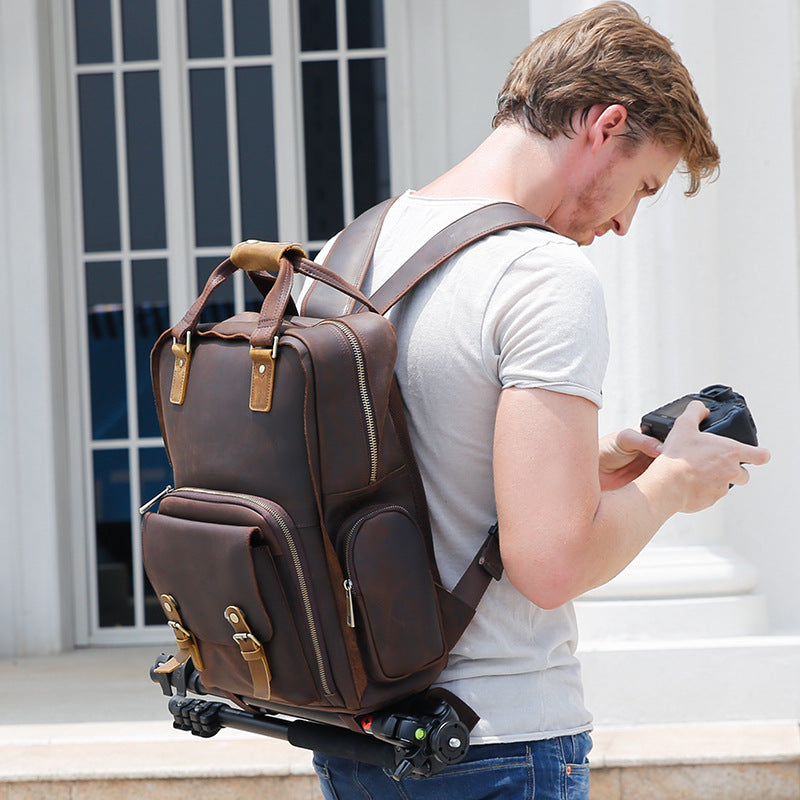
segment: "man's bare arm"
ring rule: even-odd
[[[762,464],[769,460],[769,451],[698,431],[698,425],[708,412],[700,402],[691,404],[682,417],[678,419],[661,452],[638,477],[611,491],[601,491],[596,407],[585,399],[540,389],[504,389],[497,411],[494,451],[494,473],[502,556],[507,573],[514,586],[539,607],[554,608],[611,579],[630,563],[668,518],[679,511],[696,511],[708,507],[727,493],[730,484],[745,484],[749,476],[740,463]],[[603,483],[613,486],[607,475]]]

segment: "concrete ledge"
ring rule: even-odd
[[[258,798],[262,800],[319,800],[320,796],[309,753],[281,741],[226,729],[212,739],[202,740],[172,729],[168,722],[54,724],[0,726],[0,800],[92,800],[113,797],[122,800],[170,800],[190,796],[203,800]],[[797,800],[800,796],[800,729],[795,721],[748,722],[602,728],[594,732],[595,747],[592,753],[592,800],[726,800],[743,797],[762,797],[771,800]]]
[[[595,747],[590,757],[592,763],[591,800],[726,800],[749,797],[768,798],[772,800],[798,800],[800,796],[800,728],[795,720],[744,723],[712,723],[599,729],[594,733]]]

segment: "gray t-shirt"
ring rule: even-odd
[[[586,398],[600,406],[602,384],[609,352],[603,294],[596,271],[574,242],[551,232],[524,228],[497,233],[473,245],[431,274],[388,314],[397,329],[399,355],[396,370],[408,418],[410,434],[426,490],[439,569],[445,587],[453,588],[496,519],[492,464],[494,422],[500,392],[507,387],[541,387]],[[538,739],[582,731],[591,727],[591,716],[584,707],[579,664],[574,654],[578,637],[572,604],[553,610],[541,610],[519,593],[506,577],[490,585],[469,628],[453,650],[439,683],[469,703],[482,718],[472,735],[473,744]],[[396,201],[387,215],[364,287],[366,295],[375,290],[425,241],[458,217],[491,201],[479,199],[432,199],[407,192]]]

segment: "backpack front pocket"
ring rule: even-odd
[[[158,513],[146,513],[142,529],[145,568],[157,594],[174,599],[184,627],[195,637],[203,664],[202,681],[209,689],[220,688],[245,696],[292,704],[306,704],[319,699],[324,693],[320,671],[325,675],[324,662],[318,642],[311,641],[315,623],[312,602],[297,602],[304,579],[302,560],[298,554],[299,574],[285,541],[285,529],[292,533],[288,518],[277,519],[280,509],[272,503],[261,508],[248,500],[233,501],[231,497],[194,490],[177,490],[164,500]]]
[[[337,547],[345,575],[343,590],[347,601],[347,625],[355,628],[368,671],[376,681],[393,681],[404,678],[434,663],[446,653],[442,635],[440,611],[434,582],[428,566],[428,556],[419,528],[406,510],[398,506],[381,506],[363,511],[345,524],[338,538]]]

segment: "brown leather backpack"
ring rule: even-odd
[[[152,352],[152,377],[162,434],[177,486],[162,493],[158,510],[144,513],[142,529],[145,568],[176,638],[179,652],[157,670],[166,673],[191,658],[206,688],[257,708],[313,719],[329,718],[359,731],[358,717],[429,688],[445,666],[449,652],[467,626],[488,583],[503,574],[495,528],[453,591],[442,588],[434,556],[424,492],[407,433],[401,397],[393,372],[396,356],[395,330],[383,315],[429,272],[476,239],[507,228],[545,225],[516,205],[501,202],[467,215],[434,237],[369,300],[356,287],[366,273],[388,203],[369,211],[341,233],[327,261],[337,272],[308,260],[298,246],[245,241],[212,273],[202,293],[180,322],[161,336]],[[244,312],[217,324],[197,324],[212,291],[238,269],[247,270],[266,293],[260,313]],[[295,314],[290,294],[295,271],[316,280],[300,316]]]

